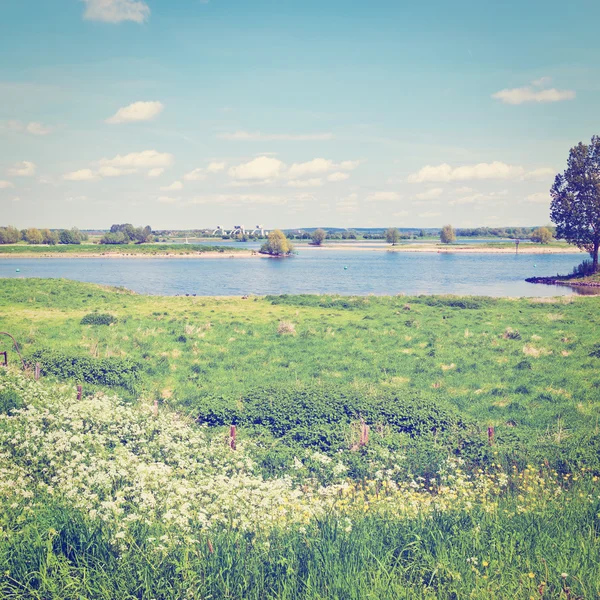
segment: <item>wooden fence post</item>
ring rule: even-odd
[[[232,450],[236,450],[236,426],[231,424],[230,428],[229,443],[230,447]]]
[[[153,409],[153,413],[155,417],[158,417],[158,408],[159,406],[158,399],[156,399],[154,400]]]
[[[39,380],[40,376],[40,364],[39,362],[35,364],[35,368],[34,375],[36,381]]]
[[[494,441],[494,439],[495,431],[493,426],[489,426],[488,429],[488,442],[490,446],[493,445]]]
[[[82,385],[77,385],[77,400],[80,401],[81,401],[82,397]]]

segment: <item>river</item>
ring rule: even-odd
[[[379,252],[311,249],[300,249],[298,256],[282,259],[250,258],[219,258],[127,259],[81,258],[37,259],[13,258],[0,260],[0,277],[27,277],[62,278],[108,285],[125,287],[139,293],[158,295],[196,294],[208,296],[320,293],[348,295],[445,294],[502,296],[549,296],[575,293],[572,288],[525,283],[525,278],[533,276],[550,276],[569,273],[583,258],[577,254],[551,254],[541,255]]]

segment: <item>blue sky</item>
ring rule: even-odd
[[[527,0],[496,3],[466,0],[415,2],[373,0],[368,3],[330,1],[143,0],[0,0],[0,201],[3,225],[94,228],[127,221],[161,228],[264,223],[265,227],[339,226],[439,226],[449,221],[457,226],[542,224],[548,221],[548,191],[555,173],[564,167],[570,146],[599,132],[600,40],[596,33],[600,3],[584,0],[565,2]]]

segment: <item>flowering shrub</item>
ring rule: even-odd
[[[295,559],[321,572],[317,556],[330,556],[326,573],[332,573],[343,555],[353,556],[352,564],[368,564],[365,553],[388,551],[400,543],[406,548],[398,559],[412,568],[393,572],[408,578],[415,572],[411,585],[454,585],[463,578],[470,589],[480,589],[485,598],[487,578],[495,578],[497,588],[507,590],[498,559],[489,558],[502,551],[502,543],[492,547],[483,530],[508,541],[531,522],[559,523],[566,536],[568,522],[582,523],[600,507],[597,480],[585,471],[563,477],[540,466],[506,470],[494,462],[487,471],[466,469],[463,460],[450,457],[434,478],[398,478],[403,455],[390,453],[390,466],[363,480],[351,480],[345,454],[337,457],[308,450],[278,476],[263,477],[255,462],[259,444],[240,439],[234,452],[222,436],[164,408],[156,414],[143,398],[137,405],[123,403],[118,397],[101,393],[78,402],[73,386],[37,382],[17,372],[0,370],[0,397],[16,396],[24,405],[0,416],[0,566],[6,577],[0,580],[0,592],[18,598],[51,596],[30,592],[66,581],[82,590],[87,582],[109,573],[100,590],[59,597],[134,597],[143,584],[153,590],[142,597],[200,598],[198,572],[214,573],[202,586],[238,572],[236,599],[246,597],[248,559],[257,573],[252,577],[262,589],[254,597],[267,597],[266,589],[296,575]],[[458,541],[465,527],[468,531],[458,552],[464,568],[443,549],[438,557],[425,539]],[[522,597],[538,578],[536,564],[528,561],[522,585],[514,574],[509,581],[514,597]],[[316,468],[328,473],[330,482],[323,486],[313,475]],[[223,597],[226,590],[218,586],[204,596]],[[273,581],[256,575],[273,568]],[[560,574],[548,583],[560,592]],[[391,579],[386,574],[379,593],[384,594]],[[558,561],[554,570],[563,571],[570,565]],[[590,528],[577,525],[577,536]],[[370,584],[355,597],[364,597]],[[97,569],[97,560],[108,568]]]

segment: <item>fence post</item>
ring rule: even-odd
[[[369,436],[369,426],[363,422],[361,426],[361,431],[359,443],[359,446],[365,446],[368,444]]]
[[[232,450],[236,450],[236,426],[231,424],[230,428],[229,443],[230,447]]]
[[[82,397],[82,385],[77,385],[77,400],[80,401],[81,401]]]
[[[488,427],[488,442],[490,446],[493,445],[495,432],[493,426],[489,426],[491,427]]]
[[[153,409],[153,413],[155,417],[158,417],[158,400],[156,399],[154,400]]]
[[[0,352],[0,356],[3,356],[3,364],[4,366],[8,366],[8,356],[7,351],[3,351],[5,352]]]
[[[36,382],[40,377],[40,364],[39,362],[35,364],[35,369],[34,374]]]

